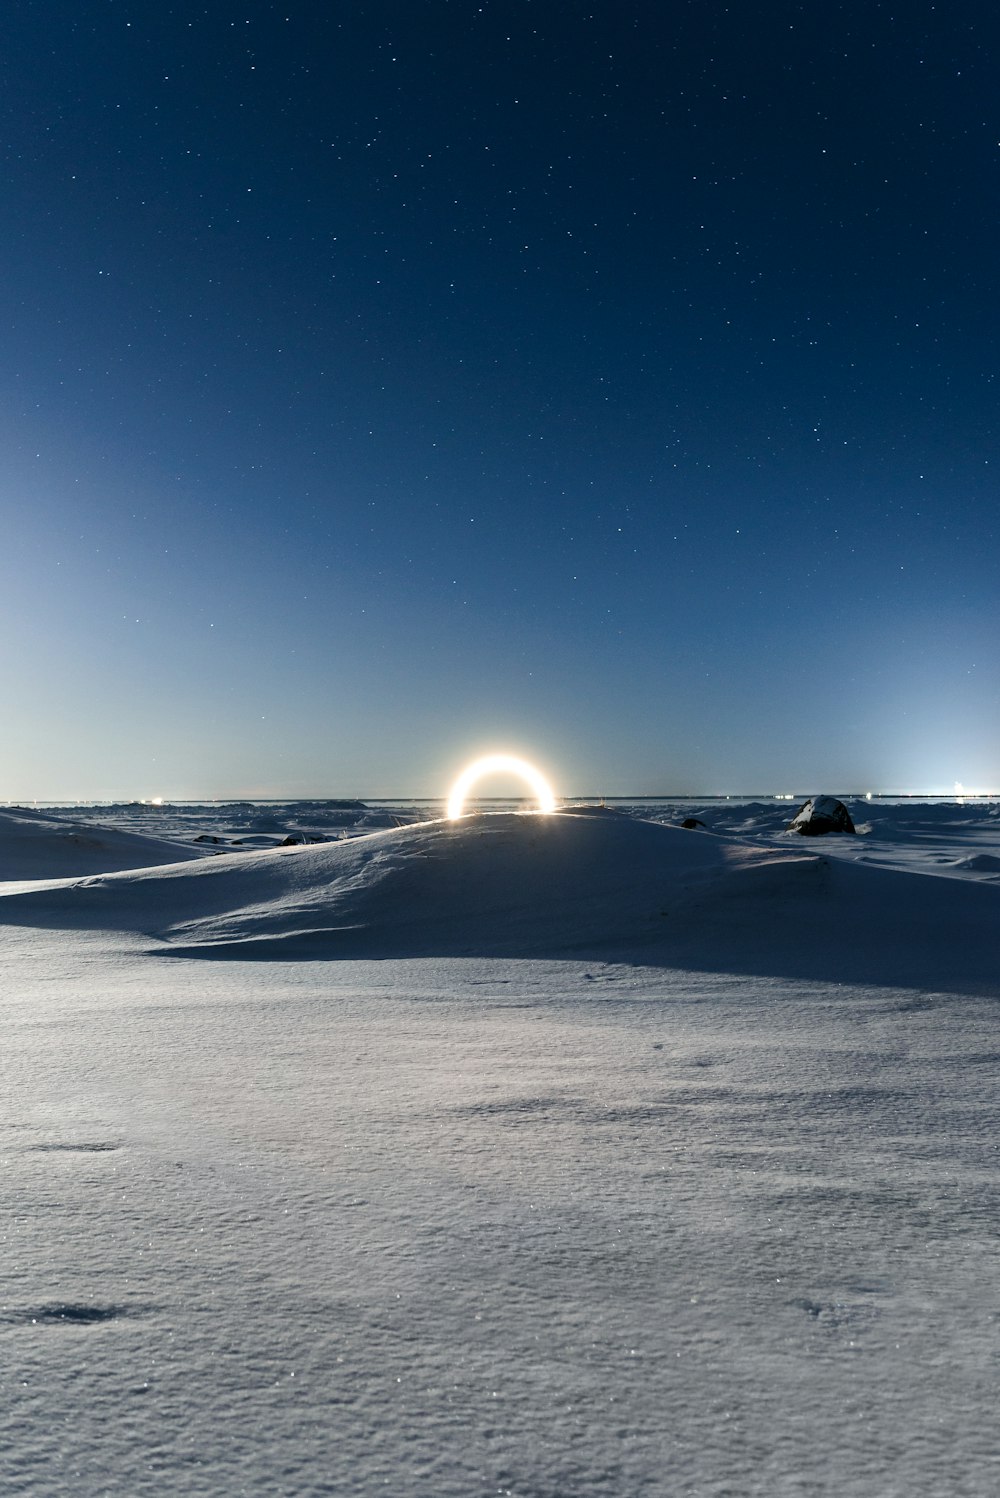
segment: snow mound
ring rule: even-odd
[[[548,816],[501,813],[422,823],[341,842],[249,853],[0,893],[0,922],[23,926],[142,933],[158,952],[188,957],[295,960],[419,956],[578,956],[682,968],[805,977],[827,982],[866,982],[997,991],[994,935],[1000,904],[998,885],[849,863],[819,855],[765,847],[592,809],[574,809]]]
[[[236,853],[183,868],[165,867],[72,882],[62,881],[11,894],[0,902],[0,920],[156,933],[168,942],[206,948],[322,941],[329,954],[404,948],[418,952],[463,944],[509,950],[615,936],[643,919],[657,919],[664,896],[720,873],[727,862],[723,843],[592,807],[550,816],[501,813],[414,824],[340,842]]]
[[[67,821],[65,817],[47,816],[31,809],[0,810],[0,881],[46,880],[145,868],[204,857],[203,852],[167,840],[107,827]]]

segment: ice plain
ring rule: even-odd
[[[634,1495],[992,1495],[1000,1486],[994,1407],[1000,1370],[997,1128],[1000,826],[994,805],[908,804],[857,809],[858,838],[789,839],[786,808],[766,804],[699,807],[709,832],[680,830],[678,807],[474,817],[455,825],[349,808],[0,812],[0,893],[5,1093],[0,1487],[22,1494],[416,1494],[447,1498],[629,1498]],[[338,841],[276,847],[289,828]]]

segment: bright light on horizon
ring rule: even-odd
[[[448,798],[447,815],[450,820],[459,819],[464,813],[464,805],[470,790],[475,782],[490,774],[508,774],[515,775],[529,784],[538,800],[538,811],[548,814],[556,810],[556,798],[551,786],[539,770],[526,761],[515,756],[504,754],[493,754],[475,761],[463,771],[453,786]]]

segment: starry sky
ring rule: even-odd
[[[353,0],[349,3],[9,0],[0,22],[2,132],[0,579],[0,797],[439,795],[471,755],[501,748],[538,761],[563,793],[689,794],[1000,787],[997,381],[1000,18],[991,3],[731,3],[714,0]]]

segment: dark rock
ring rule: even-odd
[[[854,834],[856,830],[847,808],[841,801],[829,796],[818,796],[807,801],[798,811],[787,829],[808,836],[832,833],[843,833]]]
[[[702,829],[707,830],[706,825],[700,820],[694,817],[686,817],[681,824],[682,828],[689,829]]]
[[[282,847],[303,845],[304,841],[304,837],[293,835],[288,835],[277,845]]]
[[[192,840],[197,843],[222,844],[226,840],[217,836],[208,834],[199,834]]]

